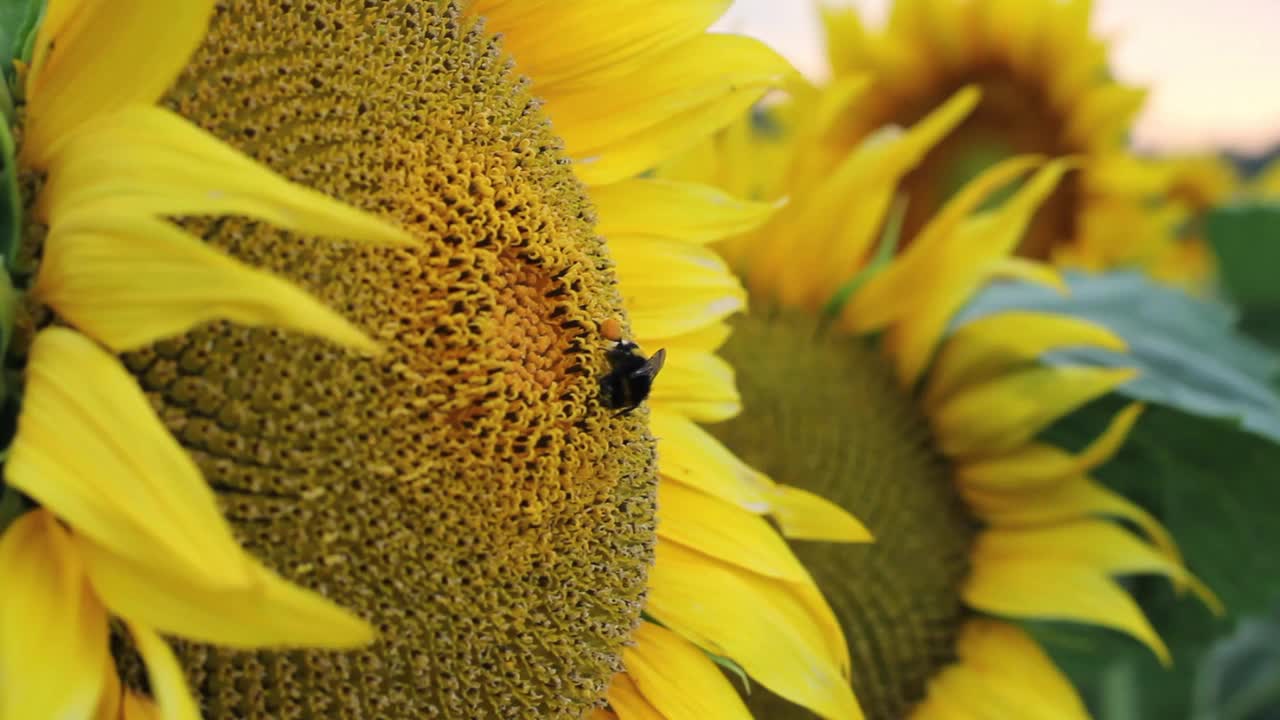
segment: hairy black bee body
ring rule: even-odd
[[[615,415],[624,415],[632,411],[649,396],[654,378],[662,367],[665,357],[665,349],[660,349],[651,358],[646,358],[635,343],[623,339],[608,350],[607,357],[612,369],[600,379],[601,401],[606,408],[620,411]]]

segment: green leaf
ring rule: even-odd
[[[1015,309],[1026,309],[1084,317],[1112,329],[1130,345],[1127,354],[1093,349],[1073,349],[1050,353],[1042,359],[1048,363],[1139,368],[1142,374],[1119,390],[1125,396],[1178,409],[1201,416],[1239,421],[1247,430],[1280,441],[1280,401],[1273,384],[1280,370],[1280,356],[1236,330],[1238,315],[1225,304],[1197,298],[1130,272],[1114,272],[1096,275],[1065,273],[1071,293],[1065,296],[1038,285],[1016,282],[995,283],[978,294],[953,322],[952,329],[992,313]]]
[[[1243,305],[1259,305],[1280,309],[1280,283],[1276,275],[1280,270],[1280,203],[1250,202],[1219,208],[1209,214],[1205,230],[1217,256],[1222,282],[1234,300]]]
[[[1207,217],[1206,232],[1218,259],[1220,280],[1224,290],[1241,306],[1243,315],[1240,329],[1272,348],[1280,349],[1280,285],[1276,276],[1280,266],[1280,203],[1253,201],[1217,209]]]

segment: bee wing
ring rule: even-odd
[[[665,348],[659,350],[646,361],[644,365],[633,373],[633,376],[646,376],[651,379],[656,376],[663,366],[665,359]]]

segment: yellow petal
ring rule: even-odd
[[[684,334],[712,324],[746,307],[746,294],[737,278],[713,251],[704,247],[669,241],[618,241],[610,244],[609,249],[617,264],[618,279],[625,305],[636,335],[640,337],[664,337]]]
[[[694,243],[707,243],[746,232],[758,226],[770,217],[778,207],[777,203],[747,202],[707,185],[656,179],[634,179],[592,189],[590,193],[599,217],[596,232],[612,242],[618,240],[666,239]]]
[[[829,64],[834,74],[838,76],[858,72],[867,68],[872,62],[872,54],[868,49],[877,39],[866,31],[857,12],[852,8],[823,3],[819,7],[824,33]]]
[[[808,576],[783,539],[765,520],[747,511],[676,483],[658,483],[658,536],[676,542],[725,562],[760,574],[794,582],[805,582]]]
[[[228,320],[246,325],[279,327],[313,334],[365,352],[377,352],[377,345],[352,324],[292,283],[238,262],[161,218],[94,211],[52,226],[32,293],[83,332],[117,352],[133,350],[215,320]]]
[[[710,352],[714,352],[720,349],[732,333],[732,329],[728,323],[723,321],[714,321],[689,332],[661,337],[645,336],[638,336],[637,341],[642,347],[667,348],[672,348],[672,352],[687,350]]]
[[[159,717],[165,720],[200,720],[200,714],[188,689],[183,672],[168,644],[153,631],[141,623],[129,622],[128,628],[140,655],[147,665],[150,687],[160,711]]]
[[[348,649],[370,643],[374,637],[372,627],[317,594],[292,584],[245,556],[244,564],[251,569],[252,579],[247,586],[229,589],[205,589],[145,566],[128,556],[121,556],[79,535],[76,542],[86,559],[87,572],[96,591],[113,613],[145,624],[165,633],[199,641],[239,648],[263,648],[279,646]]]
[[[782,484],[776,484],[767,496],[771,508],[770,513],[778,524],[783,536],[797,540],[836,542],[873,542],[872,534],[859,520],[839,506],[820,496],[802,489]]]
[[[933,3],[921,19],[936,63],[953,71],[958,70],[965,72],[972,65],[975,55],[982,51],[977,47],[980,41],[971,3],[943,0]]]
[[[811,100],[792,90],[794,104],[779,107],[789,110],[801,125],[795,132],[800,136],[792,140],[797,145],[796,152],[826,154],[821,147],[806,147],[804,139],[828,137],[833,133],[838,133],[840,125],[853,113],[858,112],[858,104],[873,87],[874,77],[866,72],[851,76],[833,79],[831,83],[816,90]],[[804,170],[794,173],[803,178]],[[774,172],[782,173],[784,168],[778,168]],[[748,158],[754,165],[755,158]]]
[[[655,564],[651,572],[647,612],[662,624],[704,648],[736,661],[750,676],[775,693],[826,718],[855,720],[863,716],[842,673],[824,620],[814,615],[809,605],[787,589],[787,585],[737,569],[673,543],[658,542]],[[744,628],[755,628],[761,631],[744,632]]]
[[[681,414],[666,411],[655,406],[650,412],[650,431],[657,440],[659,470],[663,477],[676,481],[747,510],[757,513],[766,512],[769,508],[767,497],[771,494],[772,482],[745,464],[707,432]]]
[[[988,16],[995,25],[988,30],[988,36],[1004,47],[1004,59],[1017,73],[1032,74],[1039,70],[1044,35],[1047,31],[1051,16],[1050,11],[1054,3],[1037,2],[1029,3],[1024,0],[993,0]]]
[[[972,718],[1024,718],[1028,720],[1088,720],[1089,716],[1082,701],[1069,680],[1055,667],[1052,661],[1025,632],[1011,624],[989,619],[975,619],[965,623],[957,643],[959,661],[945,668],[932,679],[925,699],[912,714],[913,720],[934,720],[956,716],[948,713],[957,707],[966,709]]]
[[[1133,403],[1117,413],[1103,433],[1082,451],[1074,455],[1054,446],[1043,443],[1030,443],[1004,454],[965,462],[958,468],[957,479],[961,487],[992,491],[1029,489],[1084,474],[1111,459],[1119,449],[1142,413],[1143,407],[1140,403]]]
[[[4,589],[0,596],[0,719],[23,720],[30,718],[89,718],[94,714],[104,687],[104,671],[111,666],[107,640],[107,614],[87,584],[82,561],[69,537],[47,510],[34,510],[13,521],[0,541],[0,574],[4,579]]]
[[[714,718],[750,720],[751,715],[728,679],[702,650],[675,633],[652,623],[642,622],[633,634],[634,646],[623,648],[622,658],[627,673],[650,705],[665,718]]]
[[[971,512],[990,525],[997,527],[1023,527],[1053,524],[1090,517],[1108,516],[1127,520],[1141,529],[1172,562],[1181,562],[1181,558],[1171,536],[1151,514],[1123,497],[1101,486],[1087,477],[1077,477],[1043,487],[1020,490],[993,490],[977,488],[963,488],[961,492]]]
[[[103,676],[104,684],[99,697],[98,707],[93,717],[97,720],[120,720],[124,711],[123,704],[125,700],[123,690],[117,669],[113,660],[109,660],[104,668]]]
[[[1036,366],[1011,373],[964,389],[941,403],[931,418],[942,448],[949,456],[1006,453],[1028,441],[1048,425],[1092,400],[1102,396],[1135,377],[1138,371],[1124,368],[1050,367]]]
[[[502,0],[474,0],[468,9],[484,19],[486,30],[503,35],[503,48],[514,58],[519,72],[533,79],[536,94],[540,96],[585,76],[590,78],[651,62],[674,46],[701,33],[729,7],[729,0],[685,0],[655,3],[650,0],[611,0],[607,2],[509,2]],[[563,28],[575,28],[573,33],[565,33]]]
[[[1084,98],[1082,105],[1075,110],[1066,132],[1076,143],[1076,147],[1088,147],[1089,142],[1118,140],[1146,99],[1146,90],[1120,85],[1104,85],[1095,89]]]
[[[547,95],[546,113],[565,141],[567,153],[575,160],[578,175],[587,185],[603,185],[631,177],[679,153],[736,119],[769,89],[780,85],[793,70],[786,60],[758,40],[734,35],[709,34],[696,36],[625,75],[602,78],[602,85],[583,84]]]
[[[617,673],[614,678],[607,692],[607,701],[619,720],[668,720],[665,715],[656,709],[639,689],[630,676],[625,673]]]
[[[971,553],[972,570],[963,590],[964,601],[979,610],[1005,616],[1076,621],[1104,626],[1128,633],[1145,644],[1166,664],[1170,662],[1169,652],[1131,597],[1110,576],[1143,573],[1161,574],[1181,582],[1187,582],[1200,593],[1206,592],[1186,570],[1130,533],[1110,523],[1096,520],[1081,520],[1045,528],[1025,529],[991,529],[980,534]],[[1217,600],[1206,594],[1205,600],[1214,606]]]
[[[654,381],[650,401],[652,407],[679,413],[697,421],[716,422],[731,418],[741,411],[741,401],[735,385],[733,367],[715,354],[699,352],[668,352],[662,371]]]
[[[785,303],[815,308],[827,300],[837,287],[860,269],[876,237],[899,180],[916,166],[924,156],[970,113],[981,97],[976,87],[965,87],[906,132],[882,134],[864,143],[844,160],[811,198],[796,198],[797,212],[802,213],[788,233],[775,241],[753,269],[753,274],[763,272],[782,273],[778,293]]]
[[[1070,680],[1057,669],[1049,657],[1026,632],[1013,625],[989,619],[974,619],[966,623],[957,642],[957,651],[963,663],[986,677],[1010,689],[1030,690],[1056,718],[1064,714],[1073,717],[1085,717],[1085,709]],[[1017,683],[1002,682],[1009,672],[1017,673]]]
[[[996,260],[988,268],[984,280],[1016,280],[1041,285],[1055,290],[1062,295],[1068,295],[1069,289],[1058,268],[1041,261],[1018,257],[1009,257]]]
[[[941,401],[967,386],[989,380],[1012,368],[1025,364],[1050,351],[1073,347],[1097,347],[1119,352],[1126,348],[1124,341],[1108,329],[1089,321],[1072,316],[1026,311],[1010,311],[987,316],[964,325],[947,340],[929,374],[926,407],[936,408]]]
[[[166,431],[139,387],[116,359],[76,332],[55,326],[39,332],[31,348],[23,404],[5,472],[9,484],[32,497],[72,526],[77,532],[141,564],[164,570],[196,587],[243,586],[251,580],[243,554],[217,508],[215,498],[189,456]]]
[[[913,384],[923,371],[955,311],[968,300],[985,277],[992,264],[1012,252],[1018,244],[1032,216],[1072,164],[1068,161],[1049,162],[998,209],[982,213],[967,220],[940,243],[939,252],[921,261],[912,285],[915,306],[892,330],[888,340],[892,347],[899,378],[905,383]]]
[[[205,34],[215,3],[211,0],[192,0],[174,3],[169,0],[133,0],[123,3],[106,0],[51,0],[46,16],[53,21],[40,26],[26,89],[27,113],[22,147],[24,158],[34,166],[43,168],[56,144],[77,126],[132,104],[151,105],[169,88]]]
[[[941,251],[962,221],[974,212],[995,193],[1041,163],[1043,159],[1036,156],[1015,156],[990,167],[958,191],[934,217],[894,262],[882,272],[872,277],[845,308],[842,317],[845,327],[856,332],[868,332],[880,329],[902,317],[923,300],[911,301],[917,292],[920,269]]]
[[[300,233],[385,244],[414,244],[414,240],[403,230],[319,192],[288,181],[174,113],[156,106],[131,106],[85,125],[59,146],[48,167],[48,182],[40,195],[39,215],[55,224],[65,212],[101,212],[143,215],[242,215],[263,220],[281,228]]]
[[[123,697],[120,711],[119,720],[162,720],[162,714],[154,701],[130,690]],[[109,720],[118,720],[114,716]]]

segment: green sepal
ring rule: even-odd
[[[744,693],[750,696],[751,692],[750,680],[744,669],[730,658],[713,653],[702,648],[703,653],[716,664],[738,678],[742,684]]]

